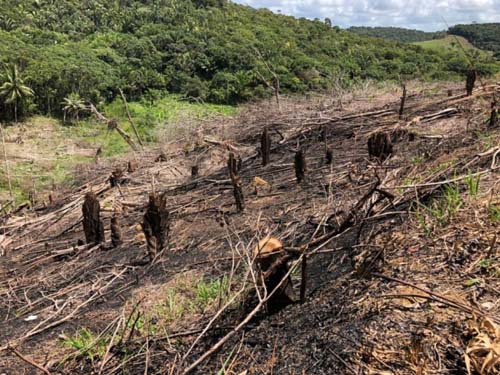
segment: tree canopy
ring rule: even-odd
[[[356,35],[319,20],[313,21],[275,14],[268,10],[259,10],[222,0],[57,0],[0,0],[1,11],[0,24],[0,62],[18,65],[27,83],[35,92],[32,108],[41,113],[63,114],[62,102],[72,94],[95,103],[111,101],[121,88],[132,101],[159,90],[182,94],[189,98],[217,103],[233,104],[256,98],[273,95],[264,81],[274,81],[271,72],[265,65],[269,65],[279,78],[281,92],[286,93],[302,93],[313,90],[331,90],[333,70],[343,72],[349,79],[349,83],[364,79],[397,80],[404,78],[446,79],[463,73],[463,64],[450,64],[451,56],[444,52],[427,51],[419,47]],[[494,61],[483,61],[484,73],[490,73],[499,70]],[[0,113],[7,117],[9,113],[3,110],[0,102]]]

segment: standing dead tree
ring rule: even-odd
[[[261,138],[261,144],[262,162],[262,166],[266,166],[270,161],[271,141],[269,133],[267,127],[266,127],[263,132]]]
[[[399,114],[399,119],[402,119],[403,117],[405,105],[407,94],[406,83],[403,83],[402,85],[403,89],[403,93],[402,94],[400,107]]]
[[[477,73],[476,69],[471,66],[468,70],[466,76],[466,88],[467,96],[471,96],[475,85],[475,82],[477,78]]]
[[[245,206],[243,193],[242,189],[240,176],[238,174],[238,162],[235,158],[234,153],[231,152],[229,155],[228,164],[228,168],[231,181],[233,186],[233,190],[237,209],[240,212],[244,211]]]
[[[294,163],[296,178],[298,183],[301,183],[305,178],[306,166],[306,162],[304,152],[303,150],[299,148],[299,149],[296,153],[294,159]]]
[[[142,148],[144,146],[134,122],[130,113],[127,101],[125,96],[121,88],[119,90],[122,100],[123,100],[126,111],[129,121],[136,136],[138,141]]]
[[[168,245],[170,228],[170,214],[167,208],[166,196],[154,193],[149,196],[149,203],[143,219],[142,228],[146,237],[148,253],[151,262],[153,261],[157,254],[161,251]]]
[[[498,118],[498,112],[497,103],[495,99],[491,104],[491,112],[489,121],[488,126],[490,129],[493,128],[497,127],[499,123]]]
[[[387,133],[383,132],[376,132],[369,137],[368,142],[368,146],[369,156],[371,157],[380,159],[382,161],[388,158],[393,152],[393,145],[391,140],[391,136]]]
[[[266,69],[271,75],[273,78],[273,82],[271,82],[262,75],[257,68],[256,73],[259,78],[267,87],[273,91],[279,112],[281,110],[280,99],[280,81],[279,77],[275,71],[273,70],[268,62],[257,48],[253,49],[256,53],[257,57],[261,60],[264,65]]]
[[[120,128],[116,119],[110,119],[106,118],[103,114],[98,111],[96,107],[91,103],[88,108],[90,112],[96,116],[97,120],[106,125],[110,131],[115,130],[119,133],[122,138],[127,142],[134,151],[138,150],[137,146],[130,136],[121,128]]]
[[[104,230],[104,226],[100,218],[100,205],[96,195],[92,192],[88,192],[85,196],[84,202],[82,207],[83,219],[83,226],[85,235],[86,243],[89,244],[97,244],[101,243],[105,241]]]
[[[111,219],[111,238],[113,247],[117,247],[121,245],[123,243],[121,227],[121,223],[120,216],[121,212],[119,210],[115,210],[113,215]]]

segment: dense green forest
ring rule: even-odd
[[[348,31],[355,33],[359,35],[381,38],[406,43],[411,43],[437,39],[441,38],[446,35],[446,32],[426,32],[418,30],[395,27],[349,27]]]
[[[0,0],[0,62],[6,65],[0,84],[0,116],[8,119],[30,113],[40,113],[62,116],[63,107],[77,111],[83,100],[98,103],[113,101],[121,87],[130,100],[154,100],[166,92],[179,93],[190,99],[215,103],[233,104],[270,95],[278,80],[281,93],[302,93],[314,90],[330,90],[334,84],[348,85],[364,79],[395,80],[417,77],[425,79],[445,79],[458,77],[467,69],[467,59],[454,54],[426,51],[420,47],[356,35],[327,23],[278,15],[266,10],[257,10],[222,0]],[[491,74],[500,70],[496,62],[483,59],[477,65],[481,74]]]
[[[487,23],[483,24],[455,25],[448,30],[452,34],[462,36],[477,47],[486,50],[493,51],[498,59],[500,59],[500,23]]]

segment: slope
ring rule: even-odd
[[[190,137],[198,146],[185,153],[183,143],[171,144],[165,159],[150,152],[139,159],[140,168],[128,175],[121,186],[111,188],[108,178],[113,169],[95,171],[86,183],[52,207],[1,218],[3,255],[0,259],[2,357],[0,367],[6,371],[31,366],[12,350],[56,373],[180,373],[191,368],[193,373],[318,373],[365,373],[464,372],[466,348],[470,365],[481,367],[498,343],[498,247],[497,240],[499,127],[486,128],[492,99],[500,90],[494,83],[476,90],[472,97],[447,97],[447,89],[457,86],[421,88],[410,86],[404,118],[398,120],[399,92],[356,92],[347,97],[342,110],[337,100],[285,102],[281,111],[263,103],[250,107],[223,130],[215,123]],[[251,255],[255,242],[269,233],[281,239],[290,251],[307,251],[307,291],[305,303],[290,306],[268,317],[259,296],[264,296]],[[82,245],[81,209],[84,193],[94,191],[99,198],[108,235],[109,219],[116,207],[120,207],[124,242],[119,247]],[[150,262],[136,226],[142,219],[150,190],[165,191],[171,218],[170,245]],[[228,149],[242,156],[241,180],[246,201],[245,212],[235,211],[232,187],[225,167]],[[393,155],[384,162],[368,159],[367,141],[374,132],[385,132],[394,142]],[[272,133],[271,163],[263,167],[256,148],[265,127]],[[295,150],[299,143],[307,158],[306,180],[298,185],[294,171]],[[324,163],[324,137],[334,156],[331,166]],[[199,164],[200,177],[189,179],[190,165]],[[255,176],[267,181],[269,186],[255,189]],[[291,272],[294,283],[300,279],[300,273]]]

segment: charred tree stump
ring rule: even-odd
[[[120,217],[118,212],[115,212],[112,218],[111,219],[111,238],[113,247],[117,247],[121,245],[123,242],[122,238],[121,223]]]
[[[100,218],[100,205],[95,193],[91,192],[86,194],[82,209],[83,217],[83,226],[85,235],[86,243],[89,244],[97,244],[101,243],[105,241],[104,231],[104,227],[102,222]]]
[[[477,78],[477,73],[475,69],[471,67],[471,68],[468,69],[466,77],[466,88],[467,96],[471,96],[475,85],[475,82]]]
[[[452,89],[448,89],[447,91],[447,95],[448,97],[452,97],[453,95],[453,90]]]
[[[295,171],[297,182],[300,183],[305,179],[306,166],[306,162],[303,149],[299,149],[296,153],[295,155],[294,162]]]
[[[127,169],[128,173],[132,173],[136,171],[137,169],[137,162],[133,160],[129,160],[131,161],[128,161]]]
[[[193,165],[191,168],[191,178],[196,179],[199,175],[199,166],[197,165]]]
[[[124,172],[121,168],[117,167],[112,173],[109,179],[109,180],[111,187],[116,187],[122,184],[122,183],[124,179]]]
[[[169,159],[168,158],[164,151],[161,151],[161,152],[157,158],[156,157],[155,162],[165,162]]]
[[[240,172],[242,169],[242,162],[243,162],[241,157],[239,154],[237,157],[236,168],[237,172]]]
[[[259,242],[258,246],[254,250],[258,265],[263,275],[264,283],[268,294],[273,292],[285,277],[285,280],[267,302],[267,312],[272,315],[285,307],[299,300],[293,286],[290,275],[286,276],[289,270],[287,262],[291,259],[290,255],[282,253],[283,247],[281,241],[274,238],[265,238]]]
[[[327,133],[327,129],[325,127],[321,127],[320,132],[320,141],[324,143],[325,145],[327,142],[328,135]]]
[[[157,254],[161,251],[168,245],[170,228],[170,215],[167,207],[165,195],[151,194],[149,198],[149,203],[143,219],[142,228],[146,238],[148,253],[151,262],[153,261]]]
[[[233,187],[233,191],[237,209],[240,213],[244,210],[245,206],[243,193],[242,189],[240,176],[238,174],[238,162],[235,158],[234,154],[230,152],[228,162],[228,168],[231,181]]]
[[[327,165],[331,165],[333,162],[333,151],[329,148],[327,148],[325,156]]]
[[[382,161],[388,158],[393,152],[393,145],[391,140],[391,136],[387,133],[383,132],[378,132],[370,136],[368,140],[368,146],[369,156],[373,158],[377,158]]]
[[[266,166],[270,161],[271,141],[269,133],[267,128],[265,128],[262,134],[261,139],[261,144],[262,162],[262,166]]]
[[[491,105],[492,110],[491,111],[490,117],[488,125],[488,128],[494,128],[498,126],[499,122],[498,117],[498,113],[497,102],[495,101],[493,101]]]
[[[406,100],[407,96],[406,84],[403,84],[403,94],[402,94],[400,107],[399,114],[399,119],[402,119],[403,117],[405,105]]]

